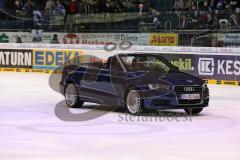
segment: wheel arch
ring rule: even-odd
[[[77,85],[77,84],[74,80],[70,79],[66,81],[65,82],[64,89],[64,93],[65,95],[66,87],[70,84],[72,84]]]

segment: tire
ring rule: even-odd
[[[139,91],[133,90],[129,90],[126,96],[125,103],[126,107],[128,112],[133,115],[137,115],[143,112],[143,106],[141,98],[138,92]]]
[[[64,95],[65,97],[65,101],[68,107],[71,108],[80,108],[82,107],[84,102],[79,99],[79,94],[78,89],[75,84],[70,83],[69,85],[68,83],[65,89]]]
[[[184,109],[187,114],[197,115],[203,111],[203,108],[192,108],[188,109]]]

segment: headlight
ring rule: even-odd
[[[170,90],[171,86],[159,84],[150,84],[148,85],[150,90],[162,90],[166,91]]]

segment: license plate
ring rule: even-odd
[[[196,100],[201,98],[200,95],[201,94],[181,94],[180,97],[180,99],[187,100]]]

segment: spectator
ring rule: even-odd
[[[22,39],[19,37],[16,38],[16,43],[22,43]]]
[[[206,0],[203,2],[203,6],[201,6],[198,8],[202,11],[209,12],[211,12],[211,9],[207,0]]]
[[[35,42],[42,42],[43,32],[41,29],[35,28],[37,29],[33,29],[32,32],[32,41]]]
[[[239,24],[238,25],[239,17],[236,16],[236,14],[231,14],[230,18],[229,19],[230,26],[238,26]]]
[[[89,1],[85,0],[85,1],[80,3],[80,5],[83,7],[80,7],[84,9],[79,10],[81,11],[79,12],[84,11],[84,13],[99,13],[98,3],[99,5],[98,0],[93,0]]]
[[[32,21],[33,17],[34,3],[33,4],[32,0],[28,0],[25,4],[23,8],[24,13],[25,17],[29,18],[28,19],[24,21],[24,28],[28,29],[32,29],[33,25],[34,27],[33,20]]]
[[[197,11],[197,4],[196,3],[192,3],[190,10],[190,11],[194,12]]]
[[[180,29],[187,29],[189,26],[189,21],[186,15],[182,14],[184,15],[181,15],[180,22]]]
[[[50,44],[59,44],[61,42],[59,42],[57,34],[55,34],[54,33],[53,38],[50,42]]]
[[[51,0],[47,0],[46,3],[45,7],[45,11],[46,15],[51,15],[54,9],[55,9],[55,5],[53,1]]]
[[[174,7],[174,8],[176,11],[180,10],[184,8],[184,5],[183,0],[175,0]]]
[[[138,13],[139,15],[143,15],[144,12],[148,12],[148,11],[143,2],[140,2],[138,6]]]
[[[116,0],[115,7],[115,12],[118,13],[125,12],[126,10],[123,4],[120,0]]]
[[[27,17],[32,18],[34,6],[34,2],[33,4],[32,0],[28,0],[27,3],[26,2],[23,8],[25,12]]]
[[[20,0],[16,0],[14,4],[16,5],[14,5],[14,9],[15,11],[17,16],[22,16],[23,15],[22,8],[23,10],[22,3]]]
[[[216,15],[212,14],[213,15],[209,14],[208,15],[208,22],[207,20],[208,27],[209,29],[216,30],[219,28],[219,21]]]
[[[232,9],[232,5],[231,7],[230,3],[226,3],[225,6],[225,10],[230,11],[232,12],[233,10]]]
[[[209,28],[209,27],[213,22],[213,18],[211,14],[209,12],[207,15],[207,21],[206,25],[207,23],[207,28]]]
[[[238,8],[240,8],[240,1],[238,0],[230,0],[230,4],[232,9],[235,10]]]
[[[199,16],[197,11],[197,7],[196,3],[192,3],[192,5],[190,11],[190,16],[191,18],[190,23],[191,29],[197,29],[199,26]]]
[[[186,11],[190,11],[188,10],[190,9],[192,4],[192,0],[185,0],[184,3],[184,8]]]
[[[69,13],[72,14],[76,14],[78,11],[78,4],[77,0],[71,0],[70,5],[69,3],[69,7],[68,10],[69,8]]]
[[[40,7],[36,7],[36,8],[33,12],[33,16],[34,24],[35,28],[41,28],[43,23],[43,17],[41,12],[39,8]]]
[[[214,11],[216,8],[216,6],[219,1],[220,0],[211,0],[210,2],[210,6]]]
[[[115,12],[114,3],[112,0],[107,0],[105,4],[105,8],[106,8],[105,12],[108,13],[114,13]]]
[[[206,14],[202,14],[199,18],[200,27],[202,28],[206,28],[206,25],[208,21],[208,14],[204,13]]]
[[[240,25],[240,9],[238,10],[237,8],[236,11],[235,16],[236,14],[238,24]]]
[[[54,11],[53,10],[53,15],[58,16],[63,15],[61,16],[65,16],[66,12],[64,5],[59,1],[61,0],[57,0],[56,3],[56,7]]]
[[[14,9],[17,13],[17,11],[21,11],[23,7],[21,1],[19,0],[15,0],[14,7]]]
[[[219,23],[221,28],[220,29],[222,30],[226,30],[228,27],[228,20],[226,19],[222,19],[218,21],[220,22]]]
[[[216,5],[216,9],[219,10],[224,10],[225,9],[226,1],[224,0],[219,0]]]

